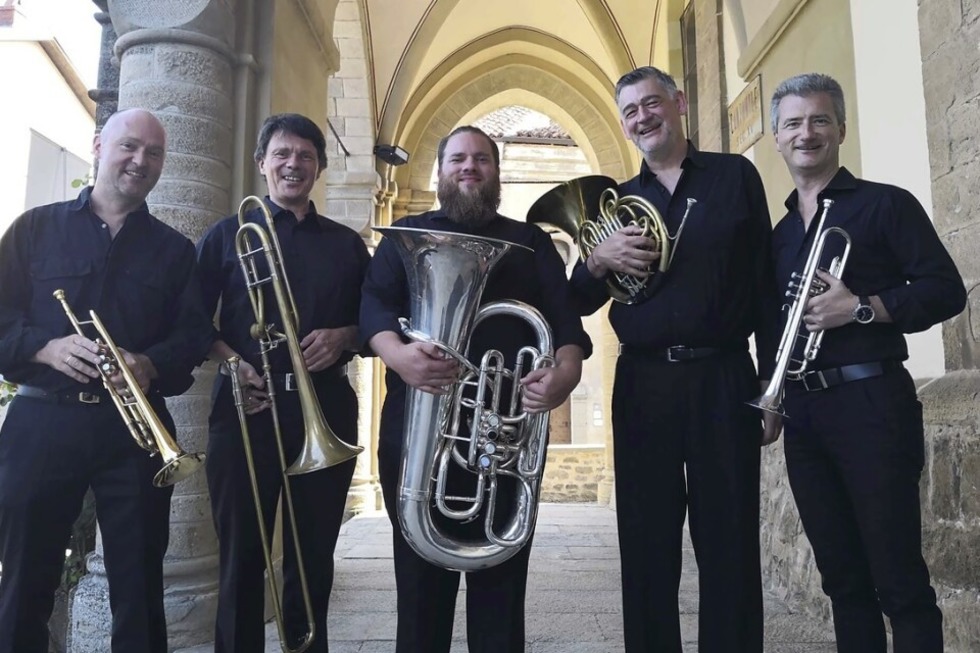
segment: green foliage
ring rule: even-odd
[[[8,404],[16,393],[17,386],[16,385],[4,380],[0,376],[0,408]]]
[[[73,189],[78,189],[87,186],[91,185],[93,178],[91,173],[88,173],[82,178],[73,179],[70,184]]]

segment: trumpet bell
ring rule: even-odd
[[[160,488],[169,486],[181,481],[197,472],[203,465],[205,461],[205,453],[184,453],[164,464],[154,477],[153,481],[153,485]]]

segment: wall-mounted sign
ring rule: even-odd
[[[732,152],[743,153],[762,137],[764,131],[763,114],[763,106],[761,88],[761,75],[757,75],[728,107],[728,114],[730,133],[730,148]]]

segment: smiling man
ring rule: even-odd
[[[319,214],[309,196],[326,165],[326,141],[320,128],[308,118],[294,113],[269,116],[259,132],[254,158],[270,192],[264,201],[273,219],[269,226],[258,207],[246,213],[245,221],[276,231],[299,318],[296,328],[303,355],[323,416],[336,435],[349,444],[357,444],[357,399],[345,372],[358,347],[357,326],[361,283],[370,257],[362,238],[351,229]],[[240,221],[236,214],[216,223],[197,244],[205,307],[212,313],[220,306],[210,357],[219,362],[240,356],[239,379],[245,391],[244,405],[267,533],[272,533],[284,476],[279,460],[269,396],[274,389],[287,465],[301,452],[306,431],[288,347],[284,344],[269,352],[273,389],[265,385],[258,342],[250,335],[255,316],[234,244]],[[225,366],[215,382],[209,432],[207,475],[220,554],[220,586],[215,635],[215,653],[259,653],[265,650],[264,623],[265,563],[239,420]],[[289,479],[314,619],[315,638],[307,651],[321,653],[328,651],[327,612],[333,577],[333,554],[356,461],[350,461]],[[288,526],[283,539],[283,610],[289,647],[296,647],[307,626],[295,550]],[[264,294],[266,321],[283,328],[271,283],[257,289]],[[259,256],[258,269],[267,270],[265,259]]]
[[[528,372],[522,380],[525,410],[538,413],[554,409],[564,401],[579,381],[583,356],[592,351],[590,341],[570,303],[564,265],[550,237],[537,227],[497,214],[501,194],[498,146],[481,129],[462,125],[440,141],[438,149],[438,209],[402,219],[394,226],[472,234],[519,244],[505,254],[489,277],[482,298],[483,303],[503,299],[523,301],[540,310],[553,333],[555,365]],[[458,380],[458,364],[432,344],[408,340],[402,336],[397,318],[407,315],[410,291],[404,266],[392,242],[385,238],[379,245],[366,277],[361,312],[362,337],[387,365],[385,402],[382,410],[378,456],[380,480],[389,517],[394,527],[393,544],[397,589],[397,640],[395,653],[449,653],[460,573],[438,567],[416,554],[401,532],[397,512],[407,386],[441,395]],[[466,637],[469,653],[519,653],[525,650],[525,594],[530,546],[529,542],[515,555],[495,567],[466,573]],[[479,324],[469,341],[469,359],[478,366],[485,351],[492,349],[502,352],[511,371],[519,348],[538,343],[527,323],[512,316],[494,316]],[[432,519],[454,540],[469,542],[484,540],[485,511],[468,522],[451,521],[435,510]],[[515,477],[500,473],[496,488],[497,526],[512,518],[508,512],[518,506]],[[477,476],[460,469],[458,477],[449,472],[449,495],[472,496]],[[507,398],[507,386],[494,391]],[[442,306],[433,306],[434,312],[447,310]]]
[[[826,75],[811,73],[789,78],[778,86],[771,100],[771,120],[777,149],[782,155],[796,187],[786,201],[787,213],[773,231],[773,248],[778,278],[785,287],[793,273],[801,271],[816,238],[822,202],[830,200],[824,228],[844,228],[852,241],[852,253],[840,280],[818,271],[827,291],[809,300],[804,320],[808,331],[825,331],[819,353],[803,379],[786,384],[786,462],[791,487],[828,596],[832,603],[838,650],[842,653],[885,653],[886,641],[882,612],[890,618],[895,653],[940,653],[943,649],[942,618],[921,552],[919,481],[924,462],[922,408],[912,379],[901,363],[909,356],[904,334],[923,330],[962,311],[967,297],[961,278],[919,202],[904,189],[858,179],[838,162],[846,132],[844,95],[838,82]],[[842,252],[842,238],[832,238],[821,257],[823,267]]]
[[[159,419],[172,434],[175,428],[163,397],[182,394],[192,384],[191,369],[204,358],[209,343],[210,321],[202,306],[192,242],[151,215],[145,199],[162,175],[167,137],[159,120],[147,110],[131,109],[111,115],[93,144],[99,165],[94,187],[83,190],[76,200],[34,208],[16,220],[0,241],[0,373],[20,385],[0,432],[0,653],[47,653],[49,620],[73,524],[89,486],[93,491],[104,550],[112,610],[111,652],[165,653],[168,649],[163,599],[163,559],[168,543],[171,488],[153,487],[153,477],[161,468],[161,456],[152,457],[134,440],[95,368],[102,360],[94,331],[79,336],[51,293],[62,288],[74,313],[84,320],[93,308],[118,346]]]
[[[683,529],[686,515],[698,563],[700,592],[699,649],[705,653],[762,653],[762,600],[759,549],[759,499],[760,445],[778,437],[778,419],[763,417],[747,405],[770,378],[775,352],[775,281],[769,256],[771,228],[762,181],[752,164],[742,156],[698,151],[684,136],[683,117],[689,105],[671,77],[654,67],[641,67],[621,77],[615,95],[623,131],[643,155],[639,175],[619,186],[620,196],[635,195],[650,202],[664,218],[674,253],[670,268],[638,304],[613,303],[608,315],[621,344],[612,403],[618,528],[622,565],[625,646],[628,653],[680,653],[682,649],[678,599]],[[658,255],[637,226],[627,226],[608,237],[573,271],[572,284],[583,315],[593,312],[609,300],[606,278],[614,272],[646,278]],[[747,342],[754,333],[761,369],[757,375]],[[697,201],[685,218],[689,198]]]

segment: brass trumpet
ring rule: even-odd
[[[349,445],[341,440],[328,425],[322,413],[309,372],[306,368],[297,331],[299,317],[286,273],[272,215],[262,199],[255,196],[247,196],[241,203],[238,211],[239,227],[235,239],[236,252],[245,277],[247,290],[255,318],[250,331],[252,336],[259,344],[264,380],[269,397],[274,433],[283,475],[283,497],[284,525],[287,520],[292,532],[307,625],[307,629],[296,648],[288,647],[283,613],[271,555],[271,540],[266,530],[259,494],[244,404],[244,393],[238,376],[239,358],[233,357],[225,362],[229,370],[234,398],[242,432],[247,465],[251,483],[275,616],[282,650],[286,653],[303,653],[312,643],[315,636],[315,625],[288,477],[316,471],[340,464],[357,456],[364,447]],[[304,446],[298,458],[287,468],[269,352],[282,343],[286,343],[296,383],[305,430]],[[282,322],[282,331],[277,331],[266,319],[262,287],[271,283]],[[250,204],[255,204],[262,211],[266,228],[244,220]],[[268,276],[261,277],[256,260],[259,255],[264,256],[269,270]],[[253,246],[251,240],[254,236],[257,245]]]
[[[202,467],[205,457],[204,453],[185,453],[159,419],[125,360],[95,311],[90,311],[91,321],[80,322],[70,308],[63,289],[56,289],[53,295],[60,303],[78,335],[85,337],[82,326],[90,323],[99,334],[95,342],[103,349],[102,360],[97,369],[109,395],[136,443],[152,455],[160,454],[163,465],[154,477],[153,485],[157,487],[167,487],[191,475]],[[125,382],[125,396],[111,383],[110,379],[118,370]]]
[[[793,273],[785,296],[792,299],[787,319],[777,352],[775,368],[771,380],[763,394],[748,404],[754,407],[786,417],[782,403],[786,380],[800,380],[806,373],[809,366],[817,357],[825,331],[808,332],[803,324],[808,299],[826,291],[826,284],[815,275],[828,239],[832,235],[840,236],[844,242],[844,250],[840,257],[834,257],[827,272],[835,278],[841,278],[850,254],[851,242],[849,234],[839,227],[823,228],[829,210],[833,204],[833,199],[824,199],[821,204],[823,209],[816,228],[816,236],[802,271]],[[797,342],[806,339],[799,359],[793,357]]]

